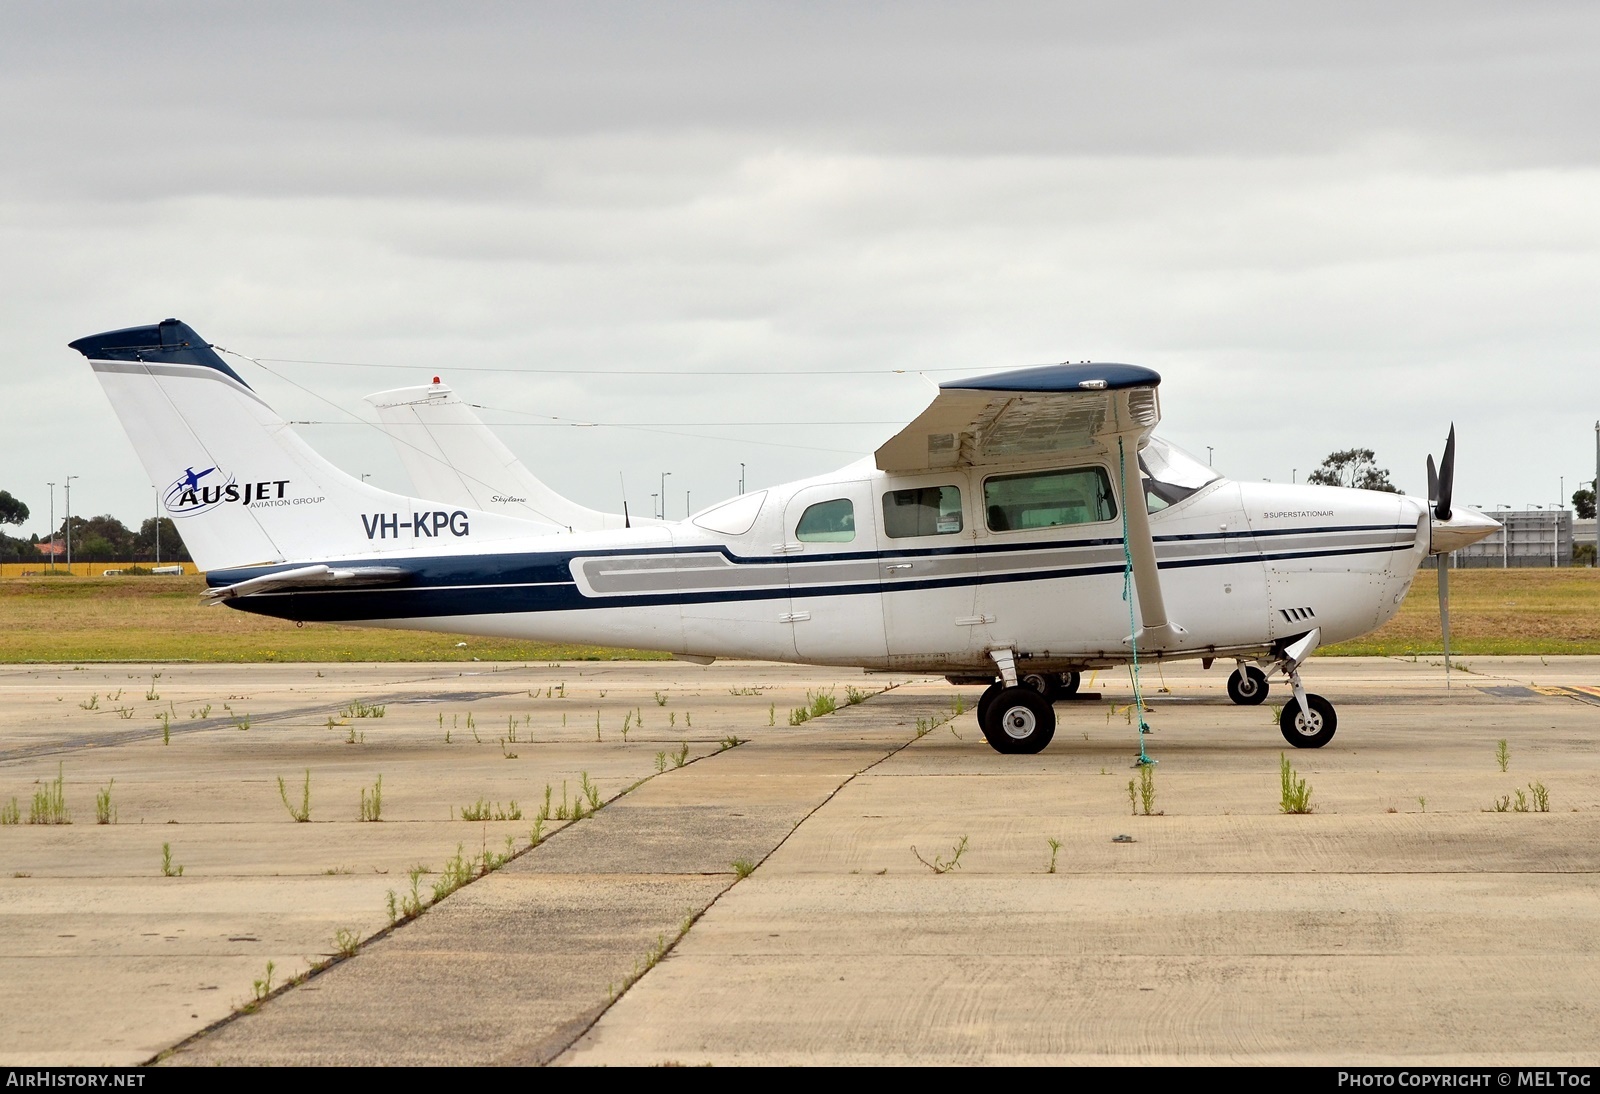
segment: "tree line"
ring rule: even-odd
[[[90,517],[73,516],[70,520],[72,555],[74,562],[156,562],[158,522],[156,517],[146,518],[136,532],[114,517],[107,514]],[[31,535],[25,539],[0,532],[0,562],[48,562],[36,546],[53,538]],[[159,550],[161,562],[192,561],[172,520],[164,517],[159,519]],[[19,526],[30,518],[29,507],[5,490],[0,490],[0,526]],[[64,518],[52,536],[56,541],[65,545],[69,522]]]

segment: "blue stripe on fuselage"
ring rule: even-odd
[[[597,597],[585,596],[571,577],[572,560],[612,557],[721,554],[734,566],[767,566],[968,554],[989,555],[1121,545],[1120,537],[794,556],[737,556],[724,545],[397,558],[412,575],[405,584],[257,594],[228,601],[236,609],[287,619],[326,622],[545,612],[698,603],[804,599],[822,596],[921,590],[980,584],[1004,584],[1121,573],[1124,564],[1088,564],[993,574],[957,574],[946,577],[830,585],[773,585],[747,589],[677,590]],[[1407,551],[1409,542],[1390,545],[1283,551],[1251,551],[1212,557],[1167,559],[1158,564],[1164,569],[1247,564],[1287,559],[1323,558]],[[1412,532],[1412,525],[1366,525],[1273,531],[1268,535],[1310,535],[1376,531]],[[216,587],[292,568],[297,564],[213,571],[207,584]],[[1252,532],[1155,537],[1157,543],[1255,539]],[[371,565],[369,560],[329,562],[334,567]]]

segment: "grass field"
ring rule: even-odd
[[[0,579],[0,662],[135,661],[406,661],[662,659],[662,653],[312,624],[299,629],[292,623],[197,603],[204,579],[188,577],[77,577]],[[1600,569],[1513,569],[1452,572],[1452,654],[1600,654]],[[1420,573],[1398,616],[1378,632],[1322,651],[1334,655],[1401,655],[1441,653],[1435,574]]]
[[[304,661],[532,661],[666,658],[663,653],[615,650],[589,646],[311,624],[299,629],[292,623],[217,606],[202,606],[198,599],[205,586],[202,577],[36,577],[0,579],[0,663],[94,661],[191,661],[214,662]]]

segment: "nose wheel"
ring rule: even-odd
[[[1280,729],[1287,742],[1296,748],[1321,748],[1333,738],[1337,725],[1337,717],[1333,705],[1320,695],[1306,693],[1304,708],[1298,697],[1290,699],[1285,705],[1280,718]]]
[[[1265,674],[1255,666],[1242,664],[1227,679],[1227,691],[1232,702],[1238,705],[1259,705],[1266,699],[1269,689]]]

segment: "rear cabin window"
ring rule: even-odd
[[[1108,476],[1102,467],[1081,468],[992,477],[984,482],[984,498],[988,529],[997,532],[1027,530],[1098,522],[1112,519],[1118,515]]]
[[[885,534],[892,538],[903,538],[954,534],[962,531],[963,525],[960,490],[955,486],[932,487],[886,492],[883,497]]]
[[[803,513],[796,527],[796,538],[803,542],[852,542],[855,537],[855,527],[853,505],[849,499],[837,499],[811,505]]]

